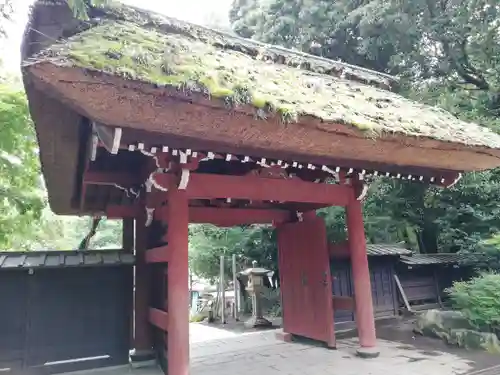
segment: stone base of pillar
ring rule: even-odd
[[[157,365],[156,356],[153,350],[135,350],[135,349],[130,352],[129,356],[130,364],[133,368],[137,368],[152,367]]]
[[[379,356],[380,352],[376,347],[361,347],[357,349],[356,354],[361,358],[369,359],[371,358],[375,358]]]
[[[281,341],[289,343],[293,341],[293,336],[291,333],[285,332],[282,330],[277,330],[275,333],[275,335],[276,339]]]
[[[272,322],[271,322],[263,317],[259,317],[253,316],[248,320],[244,323],[244,324],[246,328],[267,328],[272,327]]]

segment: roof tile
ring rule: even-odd
[[[136,262],[133,254],[125,253],[121,250],[93,250],[91,251],[47,251],[25,252],[0,252],[0,269],[27,268],[39,268],[44,267],[48,268],[67,267],[95,266],[106,265],[132,265]]]
[[[367,244],[367,252],[368,256],[389,256],[408,255],[412,254],[412,251],[404,248],[400,246],[388,244]]]

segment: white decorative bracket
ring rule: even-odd
[[[120,128],[115,128],[114,131],[113,142],[111,152],[113,154],[117,154],[119,150],[120,146],[121,139],[122,135],[122,129]]]
[[[452,183],[447,186],[447,188],[451,188],[452,187],[458,183],[462,177],[462,173],[459,173],[457,177]]]
[[[149,227],[151,224],[153,220],[154,214],[154,208],[150,208],[146,207],[146,215],[145,227]]]
[[[130,195],[132,195],[137,199],[140,195],[140,191],[133,188],[126,188],[118,184],[114,184],[114,187],[124,191],[128,199],[129,197],[130,199]]]
[[[356,199],[356,200],[361,201],[364,199],[368,191],[369,185],[365,183],[363,183],[363,187],[361,192],[359,196]]]
[[[92,127],[94,134],[96,134],[101,141],[104,147],[112,154],[117,154],[119,150],[122,136],[122,129],[118,127],[107,126],[96,122],[92,122]]]
[[[296,215],[299,222],[302,222],[303,220],[303,212],[296,211]]]
[[[185,190],[187,187],[189,180],[190,175],[190,171],[187,169],[182,169],[180,183],[179,181],[178,189],[183,190]]]
[[[94,161],[96,160],[98,144],[99,140],[98,136],[96,134],[92,134],[91,145],[90,161]]]
[[[153,181],[152,176],[153,172],[145,182],[144,185],[145,185],[146,193],[151,193],[152,191]]]
[[[261,166],[262,167],[269,168],[272,166],[267,163],[266,158],[260,158],[262,159],[255,164],[257,164]]]

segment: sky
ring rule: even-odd
[[[208,25],[216,23],[228,24],[228,13],[232,0],[122,0],[121,2],[138,7],[197,24]],[[2,51],[2,58],[5,68],[13,72],[19,71],[20,59],[20,45],[24,29],[28,19],[29,6],[35,1],[32,0],[14,0],[16,10],[13,22],[8,24],[6,28],[8,36],[6,40],[0,42],[0,47]]]

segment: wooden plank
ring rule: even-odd
[[[291,217],[290,211],[279,209],[225,208],[207,207],[198,207],[194,206],[189,208],[189,219],[190,223],[207,223],[222,226],[232,226],[248,224],[277,224],[290,221]],[[106,208],[106,214],[108,218],[129,218],[138,217],[145,209],[139,205],[129,206],[119,206],[111,205]],[[162,217],[169,206],[162,206],[155,210],[155,217]]]
[[[254,176],[236,176],[209,174],[192,173],[189,179],[187,190],[188,198],[193,199],[205,199],[226,198],[288,202],[323,204],[339,206],[346,206],[348,202],[354,198],[352,190],[349,186],[309,182],[298,179],[277,179]],[[89,172],[84,173],[83,184],[106,185],[113,185],[117,184],[124,187],[130,187],[140,183],[137,176],[130,173],[112,172]],[[157,183],[168,188],[177,177],[171,174],[162,174],[155,177]]]
[[[234,176],[192,173],[187,188],[187,194],[190,199],[208,199],[225,198],[259,200],[270,200],[282,202],[292,202],[328,204],[338,206],[345,206],[355,198],[352,190],[349,186],[307,182],[297,179],[282,179],[264,178],[256,176]],[[165,174],[156,176],[156,182],[163,186],[170,186],[172,175]]]
[[[355,301],[353,297],[339,296],[333,296],[332,301],[333,299],[333,309],[336,310],[347,310],[351,311],[355,310]]]
[[[122,246],[124,251],[128,253],[134,253],[135,231],[134,218],[127,217],[122,219]]]
[[[422,287],[433,286],[434,282],[433,277],[429,277],[413,276],[415,277],[408,278],[401,280],[401,284],[406,288],[407,287]]]
[[[86,171],[83,176],[82,184],[103,185],[113,185],[117,184],[124,187],[131,187],[141,183],[136,174],[119,172],[104,172]]]
[[[168,313],[162,310],[150,307],[149,310],[149,322],[156,327],[164,331],[164,332],[168,332]]]
[[[345,259],[350,257],[350,251],[348,241],[342,241],[344,242],[336,243],[331,243],[328,245],[328,249],[330,257],[333,258],[341,259]]]
[[[409,312],[412,312],[412,309],[407,298],[404,290],[402,286],[399,278],[397,274],[395,272],[393,276],[399,291],[401,296],[402,296],[405,306]]]
[[[416,305],[412,306],[413,311],[421,311],[425,310],[436,309],[440,307],[441,306],[437,303],[430,303],[426,304]]]
[[[441,296],[441,291],[439,285],[439,281],[436,269],[433,270],[433,275],[435,286],[437,298],[438,303],[441,308],[443,307],[443,304]]]
[[[233,226],[247,224],[269,224],[273,223],[277,224],[289,221],[291,220],[291,215],[289,211],[276,209],[249,209],[227,208],[203,207],[189,207],[189,219],[191,223],[209,223],[221,226]]]
[[[159,247],[151,249],[146,250],[145,259],[146,259],[146,263],[167,263],[169,260],[169,253],[166,245],[161,247]]]

